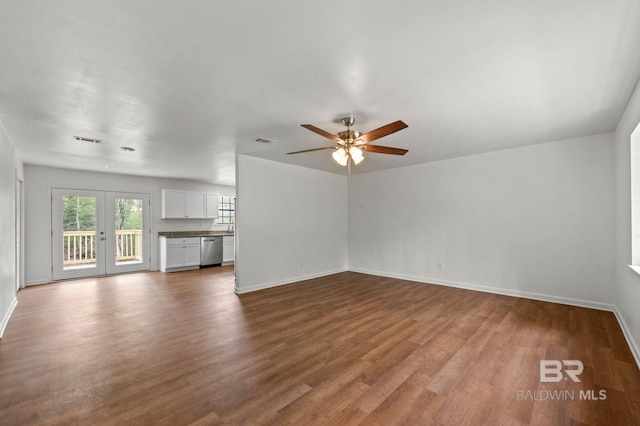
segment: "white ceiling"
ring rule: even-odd
[[[338,118],[354,113],[357,130],[365,132],[401,118],[410,127],[374,143],[405,148],[410,152],[402,157],[369,153],[354,172],[365,172],[614,130],[640,74],[640,3],[636,0],[486,0],[302,1],[298,0],[244,1],[177,0],[95,1],[9,0],[0,5],[0,120],[26,163],[120,173],[185,178],[234,185],[236,152],[339,173],[346,171],[331,160],[329,150],[287,157],[286,152],[330,145],[329,141],[299,126],[308,123],[334,133],[343,130]],[[74,135],[104,139],[101,145],[75,142]],[[254,142],[258,136],[278,141],[267,145]],[[121,145],[137,149],[131,154],[120,150]]]

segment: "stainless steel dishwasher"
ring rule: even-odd
[[[201,237],[201,261],[200,266],[203,267],[221,265],[223,258],[223,240],[222,236],[210,236],[208,237]]]

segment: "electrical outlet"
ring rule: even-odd
[[[438,261],[437,266],[438,271],[443,271],[444,269],[444,264],[439,262]]]

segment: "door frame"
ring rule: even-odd
[[[24,251],[23,247],[24,235],[24,206],[23,187],[24,183],[22,179],[18,177],[16,172],[15,203],[15,254],[16,272],[15,276],[16,282],[16,292],[22,288],[24,288],[24,266],[23,255]]]
[[[52,281],[110,275],[149,270],[151,263],[150,245],[151,225],[151,205],[149,193],[136,193],[51,187],[51,247]],[[63,265],[62,240],[63,236],[61,227],[62,219],[62,195],[96,197],[96,267],[90,267],[65,270]],[[115,257],[115,220],[114,209],[110,208],[117,198],[134,198],[143,200],[142,237],[142,262],[117,265]]]

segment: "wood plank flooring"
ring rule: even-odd
[[[233,293],[233,268],[224,267],[168,274],[155,272],[73,281],[28,288],[19,292],[19,303],[0,343],[0,424],[165,425],[252,424],[287,425],[327,424],[332,425],[476,425],[481,424],[528,425],[640,425],[640,374],[613,313],[348,272],[239,296]],[[585,365],[579,381],[540,383],[540,360],[580,360]]]

